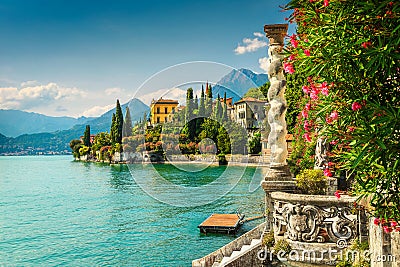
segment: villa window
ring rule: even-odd
[[[157,117],[157,123],[160,123],[160,117]]]
[[[164,108],[165,114],[168,114],[168,107],[166,107]]]
[[[155,113],[160,114],[160,109],[161,108],[157,107],[157,112]]]

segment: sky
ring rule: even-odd
[[[288,12],[282,12],[280,7],[287,1],[281,0],[248,0],[244,1],[230,0],[175,1],[169,0],[128,1],[24,0],[0,0],[0,81],[0,109],[16,109],[36,112],[53,116],[97,116],[114,106],[117,98],[123,103],[134,97],[141,99],[148,105],[152,98],[157,98],[169,90],[176,98],[184,91],[183,85],[195,81],[205,81],[216,82],[233,68],[247,68],[259,73],[264,73],[267,53],[267,39],[262,31],[265,24],[285,23],[284,18],[289,16]],[[289,32],[294,31],[291,25]]]

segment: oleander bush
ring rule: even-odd
[[[299,102],[303,106],[296,124],[302,128],[302,138],[297,140],[305,146],[304,151],[314,146],[313,141],[319,137],[326,138],[332,147],[329,153],[330,162],[325,168],[324,175],[331,176],[334,170],[345,171],[356,180],[352,189],[361,199],[368,202],[369,208],[376,218],[400,220],[400,58],[399,54],[400,40],[400,2],[385,0],[290,0],[285,9],[293,12],[287,20],[297,25],[297,33],[290,36],[290,41],[285,49],[284,69],[287,75],[296,75],[296,79],[288,79],[288,88],[293,91],[301,92],[303,96]],[[302,166],[303,159],[299,156],[294,163]],[[304,161],[310,160],[306,157]]]

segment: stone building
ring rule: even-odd
[[[234,110],[233,114],[234,120],[248,130],[254,130],[262,128],[262,123],[265,117],[265,106],[268,105],[268,101],[258,99],[250,97],[245,97],[247,98],[243,98],[234,104]]]

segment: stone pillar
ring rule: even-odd
[[[282,51],[284,44],[284,38],[287,34],[288,24],[264,25],[264,31],[269,40],[268,58],[269,57],[268,77],[271,84],[268,93],[268,99],[270,106],[268,113],[268,121],[271,130],[268,137],[268,141],[271,151],[271,155],[270,166],[264,179],[261,184],[266,193],[266,205],[269,210],[268,220],[272,225],[273,215],[273,204],[270,197],[270,192],[278,191],[291,192],[295,190],[295,184],[287,164],[286,159],[288,154],[286,140],[286,136],[287,132],[285,116],[287,106],[284,94],[286,87],[286,80],[283,72]]]

